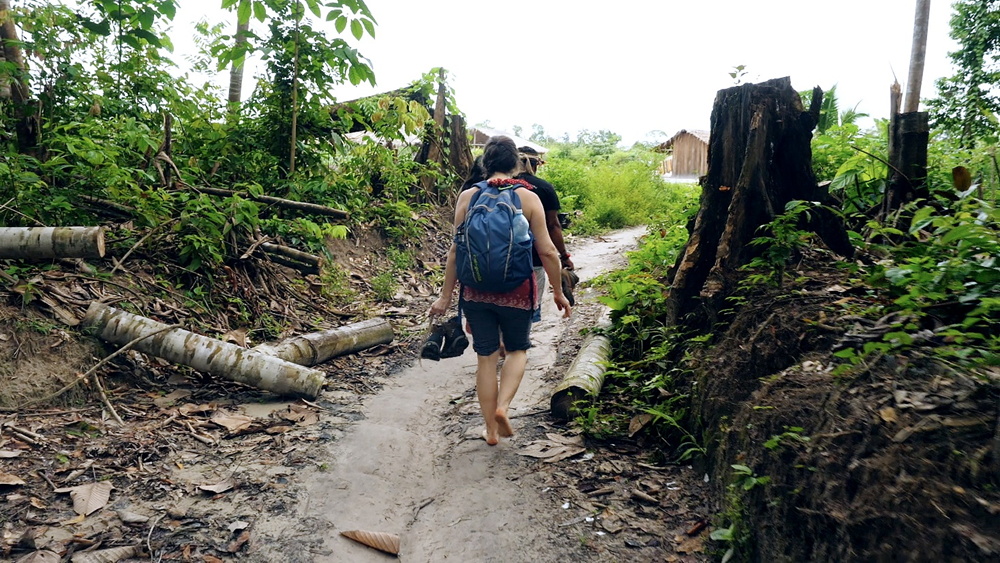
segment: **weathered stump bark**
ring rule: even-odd
[[[708,173],[703,178],[700,206],[687,243],[675,266],[668,302],[668,322],[672,325],[700,308],[711,318],[734,287],[739,267],[749,262],[758,250],[749,246],[759,228],[784,211],[786,204],[794,200],[816,201],[829,205],[836,205],[823,186],[818,185],[811,167],[811,131],[815,126],[823,91],[815,89],[810,111],[804,111],[800,95],[792,88],[789,77],[756,84],[745,84],[718,92],[712,111]],[[844,256],[853,256],[853,250],[841,220],[832,212],[821,210],[812,215],[808,228],[814,230],[832,251]]]
[[[0,227],[0,258],[37,259],[68,258],[102,258],[105,253],[104,235],[102,227]]]
[[[249,350],[230,343],[193,333],[179,328],[165,331],[167,325],[105,305],[95,301],[89,307],[83,323],[94,330],[99,338],[111,343],[122,345],[142,336],[151,335],[135,344],[133,348],[138,351],[191,367],[199,371],[222,377],[281,395],[314,399],[318,396],[325,378],[324,373],[253,350]]]
[[[450,161],[457,177],[455,189],[459,189],[464,179],[468,177],[471,171],[474,160],[469,142],[469,136],[465,121],[463,117],[459,115],[451,115],[447,118],[450,122],[450,141],[448,147]]]
[[[550,400],[550,410],[553,416],[562,420],[568,420],[575,415],[574,403],[587,397],[596,397],[600,392],[604,382],[606,369],[605,363],[609,358],[611,350],[610,338],[600,334],[590,333],[584,340],[579,351],[559,385],[555,388]],[[610,319],[607,312],[598,322],[598,327],[610,326]]]
[[[897,210],[904,205],[919,198],[926,199],[931,197],[926,183],[927,169],[927,151],[929,139],[929,117],[927,112],[910,112],[890,115],[889,134],[889,176],[882,204],[881,218],[884,222]]]
[[[387,344],[393,340],[394,334],[391,324],[384,318],[376,318],[319,332],[288,338],[279,342],[262,344],[255,347],[254,350],[305,366],[314,366],[337,356],[356,352],[382,344]]]

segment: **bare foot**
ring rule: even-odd
[[[483,439],[487,442],[488,445],[493,446],[499,444],[499,438],[496,434],[491,437],[488,430],[483,430],[482,435]]]
[[[510,437],[514,435],[514,431],[507,416],[506,411],[498,408],[495,413],[495,419],[498,425],[498,432],[501,437]]]

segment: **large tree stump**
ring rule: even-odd
[[[722,300],[731,293],[736,281],[738,269],[750,261],[758,250],[749,245],[760,227],[771,221],[793,200],[817,201],[831,206],[835,203],[824,188],[818,185],[811,167],[811,131],[815,127],[823,91],[815,88],[810,111],[804,111],[800,95],[792,88],[789,77],[756,84],[746,84],[719,91],[712,110],[708,174],[702,178],[701,202],[688,241],[676,264],[668,300],[668,322],[673,325],[701,307],[710,320],[722,306]],[[808,227],[816,232],[831,250],[843,256],[853,256],[853,250],[842,221],[831,211],[813,213]]]

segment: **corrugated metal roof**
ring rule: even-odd
[[[688,130],[682,129],[673,136],[673,137],[657,146],[654,150],[661,151],[667,151],[679,137],[685,134],[689,134],[694,136],[706,144],[709,144],[710,138],[710,132],[705,130]]]
[[[502,130],[483,127],[474,127],[470,129],[473,133],[478,132],[487,137],[500,136],[506,136],[512,139],[518,147],[527,146],[534,148],[539,154],[545,154],[550,150],[545,147]],[[474,143],[474,146],[482,146],[482,143]]]

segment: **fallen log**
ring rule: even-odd
[[[382,318],[375,318],[319,332],[293,337],[274,343],[267,343],[256,346],[254,350],[305,366],[317,365],[337,356],[356,352],[382,344],[386,344],[392,341],[394,337],[393,328],[387,320]]]
[[[167,325],[95,301],[91,303],[83,322],[85,326],[91,327],[99,338],[111,343],[123,345],[147,334],[151,336],[136,343],[134,347],[138,351],[191,367],[199,371],[222,377],[281,395],[314,399],[318,396],[325,377],[322,371],[309,369],[273,356],[177,328],[172,330],[162,331]]]
[[[266,253],[272,255],[279,255],[289,259],[304,263],[318,268],[321,262],[321,258],[317,256],[286,246],[265,242],[260,245],[260,249]]]
[[[192,188],[200,192],[223,197],[230,197],[234,195],[238,195],[264,203],[284,208],[292,209],[315,214],[329,216],[339,219],[345,219],[349,218],[349,213],[345,211],[322,205],[279,198],[271,196],[261,195],[255,195],[218,188],[204,187],[192,187]]]
[[[584,340],[578,353],[560,384],[554,389],[550,402],[550,410],[553,416],[562,420],[568,420],[576,414],[574,403],[588,397],[597,397],[604,383],[606,368],[605,364],[611,352],[611,343],[608,337],[592,331]],[[609,311],[606,310],[595,328],[606,328],[610,326]]]
[[[102,258],[105,253],[104,232],[102,227],[0,227],[0,258],[42,259],[63,258]]]

